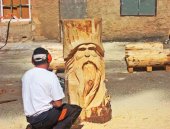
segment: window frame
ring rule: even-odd
[[[29,16],[29,18],[24,18],[26,19],[20,18],[14,19],[16,18],[12,19],[11,23],[12,22],[18,22],[31,21],[31,0],[28,0],[28,4],[24,4],[24,5],[28,5],[28,8],[29,12],[28,10]],[[7,22],[11,19],[4,19],[3,17],[4,15],[3,10],[4,4],[3,6],[3,2],[4,1],[0,0],[0,7],[1,11],[0,12],[0,16],[2,16],[1,20],[0,21],[1,22]]]
[[[138,1],[138,10],[137,15],[125,14],[124,15],[122,11],[123,5],[122,6],[123,0],[120,0],[120,16],[138,16],[136,17],[147,16],[148,17],[157,16],[157,0],[155,0],[155,3],[154,14],[147,14],[149,15],[140,14],[139,8],[141,8],[139,6],[140,0],[136,0]]]

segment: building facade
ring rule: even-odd
[[[169,10],[170,12],[170,0],[106,0],[53,0],[49,1],[39,0],[0,0],[0,38],[1,42],[5,39],[9,21],[11,17],[13,18],[10,23],[9,30],[9,41],[21,41],[27,39],[38,41],[41,40],[56,40],[60,43],[61,35],[60,20],[65,19],[102,18],[102,38],[104,41],[108,41],[147,40],[164,40],[168,38],[170,26],[169,18],[170,16]]]

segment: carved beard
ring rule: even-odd
[[[81,54],[77,53],[75,56],[75,58],[73,66],[76,78],[77,78],[79,83],[78,86],[78,92],[80,99],[79,98],[79,103],[82,107],[87,108],[88,106],[93,100],[98,90],[100,85],[102,68],[103,62],[102,57],[99,56],[98,53],[94,53],[89,56],[90,57],[81,56]]]
[[[84,83],[84,87],[85,85],[84,90],[84,96],[87,96],[92,88],[93,87],[96,76],[96,74],[97,70],[95,66],[92,62],[88,62],[84,64],[82,68],[83,69]]]
[[[97,92],[100,85],[101,73],[94,63],[89,61],[85,63],[82,68],[83,72],[84,80],[84,89],[83,93],[84,101],[84,106],[86,107],[91,103],[95,96],[95,95]]]

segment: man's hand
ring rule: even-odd
[[[54,105],[52,106],[57,108],[61,107],[62,103],[62,100],[55,100],[57,101],[52,101],[51,104]]]

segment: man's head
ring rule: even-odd
[[[51,62],[52,58],[49,52],[45,49],[41,47],[36,48],[33,52],[32,57],[32,62],[35,66],[43,64],[49,64]]]

